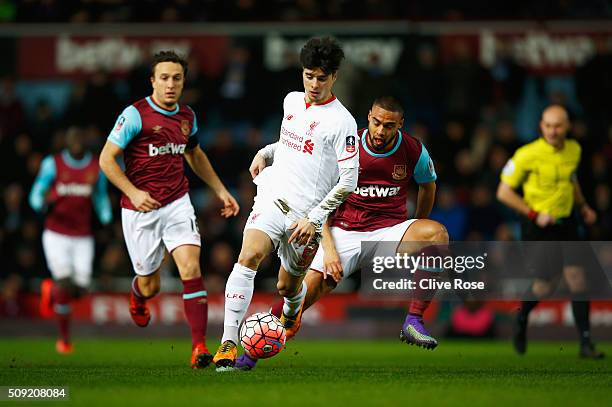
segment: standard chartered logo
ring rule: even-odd
[[[149,143],[149,156],[153,157],[153,156],[169,154],[184,154],[186,144],[167,143],[166,145],[157,147]]]
[[[359,186],[355,189],[354,193],[364,197],[388,197],[397,195],[402,187],[393,187],[374,185],[369,186]]]

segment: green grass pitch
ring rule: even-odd
[[[129,406],[234,406],[238,405],[291,406],[295,405],[337,407],[369,405],[424,405],[497,406],[509,405],[516,407],[534,406],[601,405],[612,400],[612,367],[608,359],[597,361],[578,359],[576,343],[552,343],[530,342],[527,356],[521,357],[514,354],[508,342],[462,342],[443,340],[437,350],[427,351],[395,341],[292,341],[280,355],[262,362],[255,371],[216,373],[213,368],[193,371],[188,366],[190,346],[186,340],[150,339],[76,340],[76,353],[67,356],[56,355],[52,339],[0,339],[0,386],[70,386],[71,401],[45,402],[44,405]],[[0,407],[13,404],[23,406],[29,403],[0,401]],[[611,357],[612,343],[599,346]],[[211,349],[217,344],[210,341]]]

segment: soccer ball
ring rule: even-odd
[[[266,312],[262,312],[251,315],[243,322],[240,329],[240,342],[247,354],[254,359],[258,359],[269,358],[277,354],[283,349],[286,339],[286,334],[285,329],[278,318],[270,313]]]

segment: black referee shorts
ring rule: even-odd
[[[578,224],[574,217],[559,220],[557,224],[542,229],[532,221],[524,220],[521,226],[524,251],[526,258],[526,265],[531,276],[541,279],[550,280],[561,275],[564,266],[581,266],[585,258],[585,250],[590,250],[587,244],[583,247],[575,242],[579,240]],[[574,242],[564,244],[563,242]]]

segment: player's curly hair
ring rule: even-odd
[[[334,39],[330,37],[325,37],[321,38],[311,38],[303,47],[300,53],[300,61],[303,68],[312,69],[320,68],[327,75],[337,72],[340,66],[341,62],[345,55],[339,43]]]
[[[186,76],[188,71],[188,64],[187,60],[183,57],[179,56],[175,51],[170,50],[166,51],[161,51],[155,54],[152,61],[151,66],[151,76],[154,76],[155,72],[155,68],[157,64],[164,62],[172,62],[180,64],[183,68],[184,76]]]

